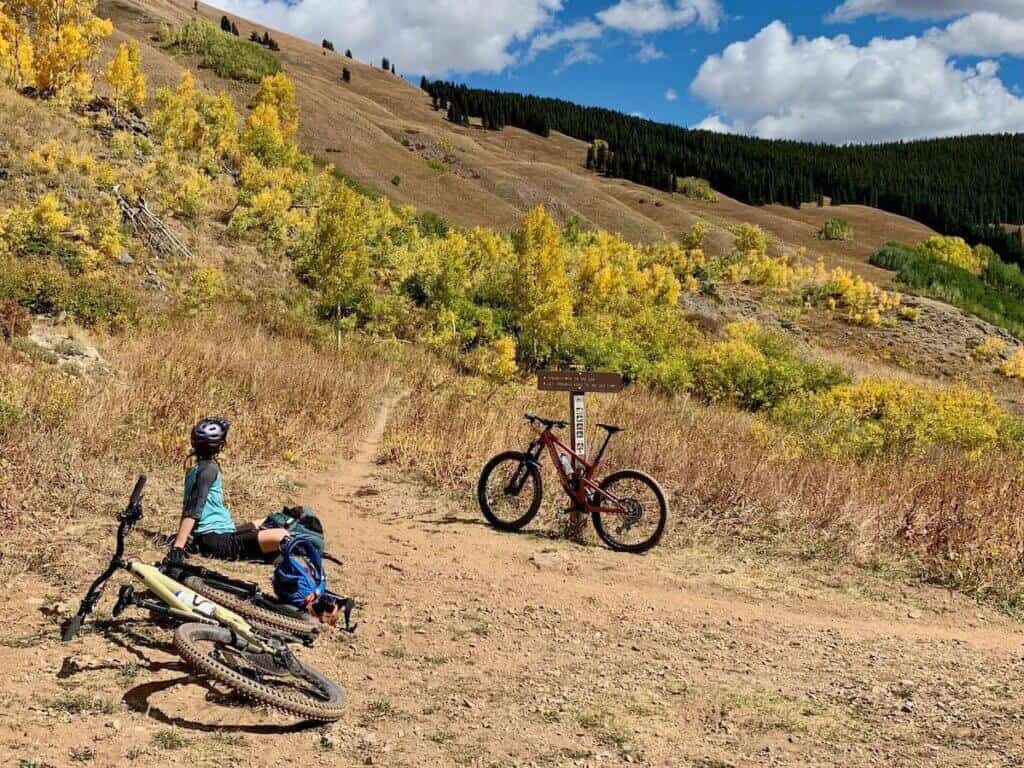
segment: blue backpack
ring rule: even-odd
[[[273,586],[276,597],[280,602],[305,610],[323,596],[327,588],[327,583],[322,564],[321,554],[318,548],[306,538],[298,537],[288,537],[282,542],[281,560],[275,568],[273,576]]]
[[[288,531],[288,535],[294,538],[301,538],[309,540],[318,550],[321,555],[325,552],[325,543],[323,527],[315,511],[308,507],[283,507],[281,511],[269,515],[260,526],[261,529],[272,529],[283,528]]]

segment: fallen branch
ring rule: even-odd
[[[190,249],[181,242],[148,207],[141,195],[134,204],[120,194],[118,186],[113,189],[122,213],[122,222],[131,228],[133,233],[142,240],[153,254],[159,258],[165,258],[177,255],[188,258],[192,256]]]

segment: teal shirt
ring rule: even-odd
[[[189,469],[185,476],[183,506],[183,516],[192,517],[197,521],[193,533],[197,535],[209,533],[233,533],[236,529],[230,513],[224,502],[220,468],[216,461],[202,460]]]

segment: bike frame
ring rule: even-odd
[[[612,436],[610,432],[592,463],[586,457],[573,451],[554,435],[551,427],[547,427],[541,432],[536,440],[532,443],[528,453],[534,463],[539,465],[541,455],[546,447],[561,482],[562,487],[578,509],[590,514],[596,512],[626,514],[626,510],[618,497],[601,489],[594,479],[600,466],[601,460]],[[571,477],[564,469],[559,458],[560,454],[568,457],[576,470]],[[591,502],[598,500],[596,504]]]
[[[215,623],[230,629],[249,644],[257,648],[267,650],[264,643],[254,632],[252,627],[244,618],[206,598],[199,595],[190,589],[164,574],[157,567],[129,558],[123,567],[140,581],[167,606],[167,614],[184,621],[192,621],[206,623]]]

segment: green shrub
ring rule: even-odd
[[[139,310],[135,299],[127,289],[101,276],[71,277],[50,261],[7,257],[0,260],[0,300],[10,300],[36,314],[53,314],[63,311],[82,324],[87,326],[102,325],[115,329],[138,323]]]
[[[202,56],[201,67],[212,69],[219,77],[256,83],[268,76],[281,72],[280,62],[262,46],[223,32],[210,22],[197,19],[192,19],[169,35],[171,45],[181,51]]]
[[[853,227],[845,220],[838,218],[832,218],[827,220],[818,234],[819,239],[830,241],[847,241],[852,239],[854,234]]]
[[[781,334],[764,329],[752,321],[732,323],[727,329],[728,338],[698,350],[692,354],[692,391],[703,400],[710,402],[726,402],[750,410],[769,409],[793,394],[821,392],[850,381],[848,375],[838,366],[805,360],[797,354],[791,341]]]
[[[429,237],[435,237],[442,238],[446,236],[450,228],[450,224],[444,218],[432,211],[422,211],[416,215],[416,225],[421,235]]]
[[[871,257],[870,264],[897,271],[897,281],[919,293],[937,298],[1009,331],[1020,338],[1024,338],[1024,279],[1016,265],[1007,265],[997,258],[991,258],[979,276],[950,262],[935,258],[922,250],[897,243],[889,243]]]
[[[688,198],[713,202],[717,202],[718,196],[707,180],[695,177],[676,178],[676,191]]]

